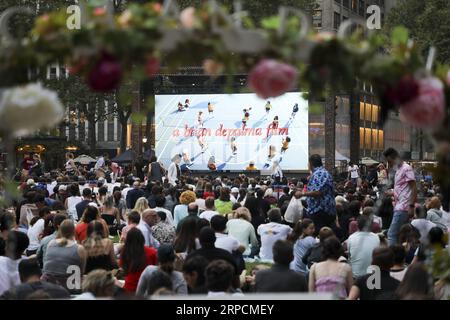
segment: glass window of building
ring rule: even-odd
[[[360,120],[364,120],[365,108],[364,102],[360,102]]]
[[[368,103],[366,103],[365,106],[365,120],[368,121],[372,121],[372,105]]]
[[[359,11],[358,11],[360,16],[364,17],[365,15],[365,13],[366,9],[364,0],[359,0]]]
[[[360,149],[364,149],[364,128],[361,128],[360,126]]]
[[[372,148],[376,150],[378,149],[378,130],[376,129],[372,129]]]
[[[359,0],[352,0],[351,3],[351,8],[353,12],[357,12],[357,1]]]
[[[341,21],[341,18],[339,13],[338,12],[334,12],[333,24],[334,28],[334,29],[338,29],[340,25]]]
[[[379,150],[383,150],[384,148],[384,132],[383,130],[379,130],[378,133],[378,148]]]
[[[372,149],[371,138],[372,138],[371,133],[371,129],[369,128],[365,128],[365,148],[366,150],[370,150]]]
[[[343,6],[346,8],[350,8],[350,0],[343,0]]]
[[[372,122],[378,122],[378,118],[379,108],[377,105],[373,105],[372,108]]]

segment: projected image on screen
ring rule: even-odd
[[[274,99],[262,100],[254,94],[216,94],[156,95],[156,152],[159,161],[168,166],[175,155],[179,154],[182,158],[181,166],[194,170],[208,170],[213,167],[217,170],[244,171],[251,162],[259,170],[269,170],[274,162],[278,162],[283,170],[306,170],[308,158],[308,101],[302,98],[301,93],[297,92],[283,95]]]

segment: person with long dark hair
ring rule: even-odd
[[[176,253],[181,253],[186,255],[192,252],[196,249],[197,219],[186,219],[181,223],[179,232],[176,236],[174,243],[174,249]]]
[[[402,300],[429,300],[434,298],[434,291],[433,280],[423,263],[415,263],[409,267],[402,281],[398,287],[395,293],[395,298]]]
[[[139,279],[144,269],[149,265],[156,265],[157,261],[157,253],[155,249],[144,245],[145,241],[143,234],[138,228],[133,228],[128,231],[123,248],[122,247],[121,254],[120,265],[125,274],[125,283],[123,289],[129,293],[133,293],[136,291]]]
[[[136,294],[139,296],[143,296],[145,297],[151,295],[150,284],[152,279],[159,270],[167,274],[171,278],[172,284],[171,290],[176,294],[182,295],[186,295],[188,293],[186,281],[185,281],[181,272],[174,270],[175,265],[176,255],[173,246],[170,244],[162,244],[158,249],[158,266],[147,266],[141,275],[137,288]]]
[[[265,222],[265,218],[260,209],[258,199],[252,195],[248,195],[245,202],[244,207],[245,207],[250,211],[251,217],[251,223],[256,231],[258,227]]]
[[[323,255],[324,261],[313,264],[310,270],[309,277],[309,292],[327,292],[336,294],[339,299],[345,299],[350,291],[353,282],[352,271],[351,267],[346,263],[339,262],[338,259],[343,255],[344,251],[342,246],[338,238],[334,236],[331,236],[324,241],[323,246]]]
[[[113,269],[117,267],[117,263],[116,258],[114,252],[114,246],[112,240],[105,236],[103,226],[99,221],[91,221],[88,226],[87,231],[87,238],[83,242],[83,247],[85,248],[87,256],[85,272],[86,274],[93,270],[98,269],[102,269],[108,271]]]

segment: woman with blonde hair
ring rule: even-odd
[[[449,226],[447,224],[444,218],[443,217],[443,212],[441,209],[441,202],[438,196],[433,196],[425,207],[428,209],[426,219],[432,222],[442,229],[443,229],[444,232],[447,232]]]
[[[140,197],[136,202],[133,211],[137,211],[138,212],[142,215],[142,214],[145,210],[149,208],[148,200],[144,197]]]
[[[255,229],[251,223],[251,214],[249,210],[245,207],[240,207],[235,210],[234,216],[235,218],[228,221],[227,224],[228,235],[232,236],[239,240],[240,244],[245,247],[244,256],[249,256],[251,252],[251,247],[258,247],[258,241],[256,237]]]
[[[82,285],[82,289],[84,294],[81,296],[86,297],[91,295],[95,298],[113,298],[115,291],[115,285],[116,281],[112,273],[109,271],[99,269],[92,271],[84,277]]]
[[[188,216],[188,205],[196,201],[196,194],[192,191],[188,190],[181,193],[180,198],[180,204],[176,205],[174,208],[174,221],[175,227],[177,226],[180,221],[184,218]]]
[[[74,224],[70,219],[66,219],[61,224],[58,230],[58,234],[56,239],[50,241],[47,247],[45,255],[43,259],[43,273],[42,280],[61,285],[72,293],[77,293],[76,289],[72,289],[67,287],[69,277],[78,270],[82,274],[84,273],[86,262],[86,251],[83,246],[79,245],[75,240],[75,228]]]

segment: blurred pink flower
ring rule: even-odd
[[[122,68],[119,62],[112,56],[108,54],[104,53],[101,58],[93,67],[90,71],[87,78],[87,82],[90,88],[95,91],[102,92],[108,92],[113,90],[117,88],[121,82],[122,76]]]
[[[441,124],[445,116],[445,100],[443,83],[437,78],[433,77],[428,77],[418,81],[419,87],[419,93],[417,97],[400,107],[400,116],[403,121],[419,128],[427,129],[431,129]]]
[[[295,87],[298,75],[298,71],[294,66],[287,64],[278,62],[275,60],[266,59],[259,62],[257,66],[255,66],[249,75],[249,87],[260,97],[264,99],[280,96],[289,90]]]
[[[409,75],[405,75],[396,85],[387,89],[386,93],[387,99],[395,105],[402,105],[416,98],[419,94],[419,84],[417,80],[413,76]]]
[[[193,28],[195,21],[195,8],[193,7],[189,7],[182,10],[182,12],[180,14],[180,21],[183,27],[189,29]]]
[[[154,57],[149,57],[147,60],[146,66],[145,67],[145,71],[147,75],[147,76],[152,77],[156,75],[160,70],[160,60]]]
[[[446,83],[447,81],[447,85],[450,89],[450,69],[447,74]]]

